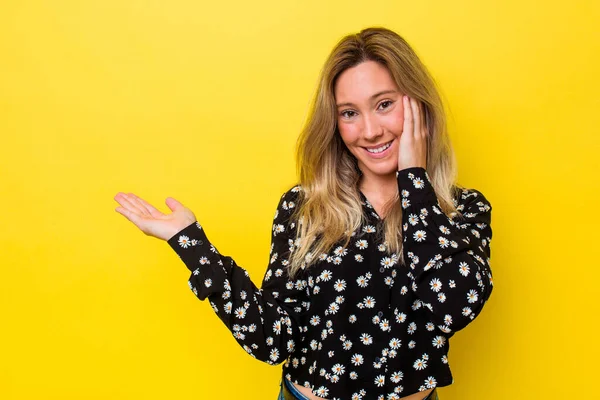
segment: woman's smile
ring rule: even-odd
[[[378,159],[386,157],[390,153],[394,140],[388,142],[373,146],[367,147],[363,147],[366,153],[370,157]]]

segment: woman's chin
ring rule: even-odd
[[[368,175],[385,177],[396,174],[398,163],[389,162],[384,164],[379,162],[379,165],[369,165],[373,163],[365,163],[361,169],[364,175],[366,172]]]

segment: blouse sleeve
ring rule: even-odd
[[[282,195],[274,216],[269,264],[263,279],[262,288],[258,289],[251,280],[246,270],[236,264],[232,258],[221,254],[209,241],[202,226],[196,221],[169,239],[168,243],[179,256],[191,272],[188,283],[194,294],[201,300],[208,299],[214,311],[228,328],[241,346],[252,356],[271,365],[282,363],[294,348],[300,329],[301,314],[307,311],[310,306],[307,293],[307,281],[300,272],[294,280],[289,278],[287,272],[289,256],[295,240],[295,224],[290,217],[296,205],[298,186]]]
[[[478,315],[492,292],[493,282],[490,266],[490,242],[492,237],[491,222],[491,205],[480,191],[472,189],[464,189],[455,203],[457,210],[463,213],[463,218],[453,215],[451,219],[442,211],[426,170],[420,167],[413,167],[398,171],[397,176],[403,211],[403,253],[405,262],[409,265],[409,276],[412,282],[412,289],[417,295],[418,299],[412,308],[427,307],[433,315],[434,321],[443,332],[450,333],[462,329]]]

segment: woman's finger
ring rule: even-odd
[[[420,137],[421,133],[421,122],[419,109],[419,105],[416,99],[411,98],[410,101],[411,108],[413,119],[413,129],[414,129],[413,133],[414,137]]]
[[[135,197],[132,193],[124,194],[124,195],[127,199],[131,205],[131,206],[135,208],[137,214],[150,216],[149,215],[149,213],[143,206]]]
[[[403,96],[404,114],[403,131],[403,135],[415,134],[413,132],[413,117],[410,104],[410,98],[407,96]]]
[[[134,204],[127,194],[121,192],[116,195],[114,199],[125,209],[136,213],[139,213],[138,207]]]
[[[124,216],[130,221],[137,227],[141,229],[142,227],[142,223],[143,221],[141,217],[134,212],[130,210],[123,207],[117,207],[115,210]]]
[[[423,138],[427,138],[428,136],[427,118],[425,117],[427,116],[426,111],[425,105],[423,103],[419,103],[419,108],[421,124],[421,133]]]
[[[152,217],[156,218],[164,216],[165,214],[160,211],[146,201],[140,197],[134,195],[140,202],[149,212]]]
[[[152,212],[147,208],[143,201],[139,197],[132,193],[128,193],[129,196],[132,200],[137,205],[139,210],[141,211],[143,215],[150,216],[152,216]]]

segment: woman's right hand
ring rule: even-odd
[[[148,203],[144,200],[132,193],[127,194],[119,192],[114,198],[120,205],[115,210],[124,216],[147,235],[155,237],[166,241],[186,227],[196,221],[196,217],[192,211],[173,198],[169,197],[164,201],[172,212],[171,214],[164,214]]]

